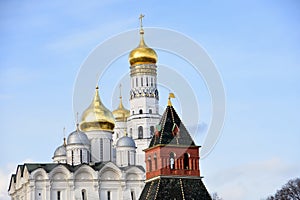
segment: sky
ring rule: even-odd
[[[85,2],[81,1],[11,1],[0,1],[0,117],[1,135],[0,146],[2,154],[0,161],[0,200],[6,200],[10,175],[16,171],[17,165],[26,162],[50,162],[56,147],[62,144],[63,127],[66,127],[66,136],[74,129],[76,121],[73,108],[73,95],[76,79],[83,63],[94,49],[108,39],[121,33],[139,28],[138,15],[145,14],[144,27],[154,27],[172,30],[182,33],[198,43],[207,53],[214,63],[222,78],[226,96],[226,116],[222,133],[210,154],[200,161],[203,180],[210,193],[216,192],[225,200],[260,200],[272,194],[289,180],[300,176],[300,132],[299,126],[300,96],[300,23],[300,4],[297,0],[276,1],[278,0],[226,1],[142,1],[110,0]],[[197,124],[189,123],[192,119],[187,116],[181,119],[191,129],[195,126],[200,127],[200,138],[204,138],[211,119],[211,102],[208,90],[202,77],[195,77],[188,63],[163,51],[157,50],[159,58],[158,65],[174,70],[191,86],[198,104],[200,119]],[[112,110],[117,106],[118,86],[120,80],[124,85],[123,90],[124,100],[129,98],[127,83],[128,79],[129,66],[126,53],[115,60],[99,81],[101,98],[106,107]],[[192,116],[191,106],[188,102],[189,93],[183,93],[185,97],[174,99],[174,105],[178,112],[184,116],[185,109]],[[161,84],[159,88],[161,93],[160,104],[161,110],[165,108],[170,88]],[[181,92],[179,86],[173,85],[175,94]],[[86,102],[90,102],[91,96],[86,96]],[[159,79],[166,78],[163,72]],[[123,101],[128,108],[129,102]],[[144,36],[147,42],[147,31]]]

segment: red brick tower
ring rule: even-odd
[[[212,200],[201,179],[199,165],[199,146],[196,146],[194,142],[172,105],[170,99],[170,98],[175,96],[170,94],[168,105],[160,121],[159,125],[157,125],[155,134],[150,143],[149,148],[145,149],[146,175],[146,184],[139,199],[177,199],[175,200],[184,199],[195,199]]]

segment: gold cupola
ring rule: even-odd
[[[142,24],[142,19],[144,16],[145,15],[140,15],[139,20],[140,18],[140,42],[138,46],[130,52],[129,57],[129,62],[131,66],[138,64],[154,64],[156,63],[158,58],[156,53],[153,49],[148,47],[145,42],[144,39],[144,32]]]
[[[126,122],[128,117],[130,116],[130,111],[125,108],[124,107],[122,101],[121,89],[120,90],[120,102],[118,108],[112,112],[114,117],[115,117],[115,120],[121,122]],[[121,84],[120,87],[121,88]]]
[[[98,86],[97,85],[95,95],[92,102],[91,103],[87,109],[83,112],[82,117],[80,124],[80,130],[84,132],[101,130],[113,132],[114,127],[115,125],[115,121],[112,112],[104,106],[100,99],[98,90]]]

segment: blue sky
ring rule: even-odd
[[[3,153],[0,162],[0,199],[5,199],[10,174],[16,170],[16,165],[25,162],[49,162],[56,147],[61,144],[63,135],[62,130],[65,125],[68,134],[74,127],[74,119],[72,107],[72,98],[75,81],[81,65],[94,48],[112,36],[138,27],[138,17],[141,12],[145,14],[144,26],[166,28],[181,32],[199,43],[207,52],[216,65],[222,77],[226,93],[226,118],[222,135],[211,154],[201,161],[201,172],[204,177],[204,181],[210,192],[218,192],[221,197],[232,200],[243,199],[261,199],[275,192],[284,183],[300,174],[299,144],[300,140],[299,122],[300,100],[300,27],[300,4],[297,0],[277,1],[184,1],[180,2],[168,1],[136,1],[107,0],[85,2],[53,1],[49,2],[33,1],[1,1],[0,6],[1,47],[0,52],[0,122],[2,137],[0,144]],[[204,118],[202,122],[208,125],[209,105],[207,92],[202,85],[199,90],[204,93],[203,98],[198,94]],[[112,110],[117,101],[110,99],[113,95],[104,90],[101,99]],[[115,62],[115,66],[122,67],[125,73],[129,70],[126,55]],[[174,60],[162,59],[165,65],[171,66],[176,64]],[[176,71],[181,71],[184,77],[189,77],[189,73],[177,66]],[[167,91],[162,90],[161,106],[164,107],[163,97]],[[110,83],[104,82],[102,88],[110,88]],[[157,51],[162,57],[165,53]],[[191,84],[199,83],[195,79]]]

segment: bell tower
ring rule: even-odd
[[[157,68],[156,64],[157,60],[157,55],[155,51],[147,46],[144,40],[144,32],[142,22],[144,15],[140,15],[140,41],[138,46],[129,53],[130,73],[131,86],[130,95],[130,115],[127,120],[127,129],[128,135],[134,139],[137,146],[137,165],[141,165],[145,167],[144,153],[143,150],[147,148],[154,133],[154,128],[158,123],[160,119],[158,102],[159,100],[159,96],[157,88]]]

